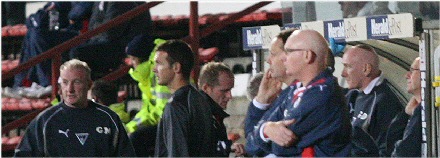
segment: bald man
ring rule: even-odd
[[[386,156],[399,157],[421,157],[422,131],[422,120],[421,113],[422,107],[420,106],[421,102],[421,82],[420,61],[419,57],[413,61],[409,71],[404,75],[407,80],[407,92],[413,96],[407,104],[403,113],[405,115],[399,115],[400,117],[393,120],[392,125],[404,123],[404,128],[392,126],[390,126],[387,137],[388,147],[391,147],[387,151],[392,153]],[[396,133],[390,131],[394,131],[397,129],[401,129],[398,134],[402,137],[396,142],[390,142],[388,138],[395,138]]]
[[[381,156],[385,156],[386,150],[386,133],[392,119],[403,109],[403,105],[399,100],[397,96],[391,89],[391,84],[382,76],[382,72],[379,68],[379,58],[374,49],[368,45],[360,44],[349,49],[344,53],[342,61],[344,66],[342,73],[342,77],[346,79],[349,89],[353,89],[348,92],[347,96],[348,104],[350,108],[350,113],[352,117],[351,123],[353,128],[352,133],[352,144],[353,148],[351,154],[354,157],[366,157],[371,156],[376,157]]]
[[[293,95],[287,103],[279,105],[273,112],[269,118],[257,125],[253,135],[256,139],[258,145],[266,151],[278,156],[288,157],[301,155],[305,148],[313,147],[312,155],[319,157],[338,157],[349,156],[350,150],[350,138],[345,134],[350,132],[350,126],[348,114],[348,109],[345,104],[345,100],[337,81],[325,64],[328,53],[328,45],[325,39],[317,31],[309,30],[297,30],[290,35],[284,47],[286,55],[283,59],[284,66],[286,67],[286,74],[299,82],[302,86],[295,89]]]

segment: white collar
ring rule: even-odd
[[[375,87],[379,85],[383,82],[383,77],[381,72],[380,76],[377,77],[371,81],[368,85],[363,91],[366,95],[367,94],[371,93],[372,89]]]

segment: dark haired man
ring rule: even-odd
[[[117,114],[120,118],[123,123],[126,123],[130,121],[130,116],[127,112],[127,110],[126,105],[122,102],[118,103],[118,87],[113,83],[108,81],[102,80],[96,80],[98,81],[94,81],[94,82],[91,89],[91,94],[94,101],[103,105],[107,106]]]
[[[201,157],[212,156],[212,152],[214,148],[211,142],[211,113],[210,108],[202,95],[194,87],[190,85],[190,74],[194,64],[194,55],[189,46],[184,42],[180,40],[170,40],[158,47],[155,57],[156,64],[153,71],[156,75],[157,79],[159,85],[165,85],[169,88],[172,95],[164,109],[163,114],[158,126],[156,141],[155,156],[162,157]]]

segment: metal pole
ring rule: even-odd
[[[197,85],[199,73],[200,66],[199,63],[199,55],[198,50],[200,46],[199,47],[200,33],[198,19],[199,19],[198,14],[198,2],[194,1],[191,1],[190,4],[190,19],[189,23],[190,27],[189,33],[190,37],[190,44],[192,47],[194,53],[195,51],[195,61],[193,71],[193,77],[194,81],[196,84],[194,85]]]
[[[61,54],[55,54],[55,55],[52,59],[52,66],[51,64],[52,70],[52,74],[51,83],[53,90],[52,89],[52,94],[51,99],[55,99],[57,94],[58,94],[58,88],[59,90],[58,84],[58,80],[60,73],[60,69],[62,57]]]
[[[251,50],[253,56],[252,67],[252,76],[253,76],[262,71],[262,67],[261,64],[262,64],[261,60],[262,58],[260,50]]]
[[[430,157],[433,155],[432,151],[432,147],[431,124],[432,120],[431,119],[431,107],[430,107],[432,99],[431,98],[431,69],[430,64],[431,66],[431,60],[430,62],[431,57],[429,43],[429,35],[426,31],[421,33],[420,37],[419,46],[420,66],[421,76],[421,95],[422,99],[421,103],[422,109],[421,114],[422,112],[422,148],[422,157]]]

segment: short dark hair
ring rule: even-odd
[[[91,90],[92,95],[96,96],[104,105],[108,106],[111,104],[117,103],[118,93],[118,89],[116,85],[111,82],[103,80],[94,81]]]
[[[332,74],[335,70],[335,56],[333,54],[331,49],[329,47],[328,51],[327,62],[327,67],[331,68],[331,69]]]
[[[167,60],[170,64],[171,65],[177,62],[181,64],[182,72],[183,77],[188,80],[189,80],[192,68],[193,68],[194,64],[194,54],[188,44],[181,40],[167,40],[166,42],[161,45],[157,48],[157,51],[162,51],[167,53],[168,55]]]
[[[219,77],[221,73],[225,73],[230,76],[228,77],[234,78],[234,75],[230,69],[226,64],[219,62],[209,62],[202,67],[200,71],[200,74],[198,82],[198,86],[201,87],[205,84],[209,85],[211,87],[217,86],[220,84],[219,81]]]
[[[282,40],[283,44],[283,46],[286,42],[288,38],[294,31],[299,30],[295,28],[289,28],[291,29],[287,29],[280,32],[276,37]]]

